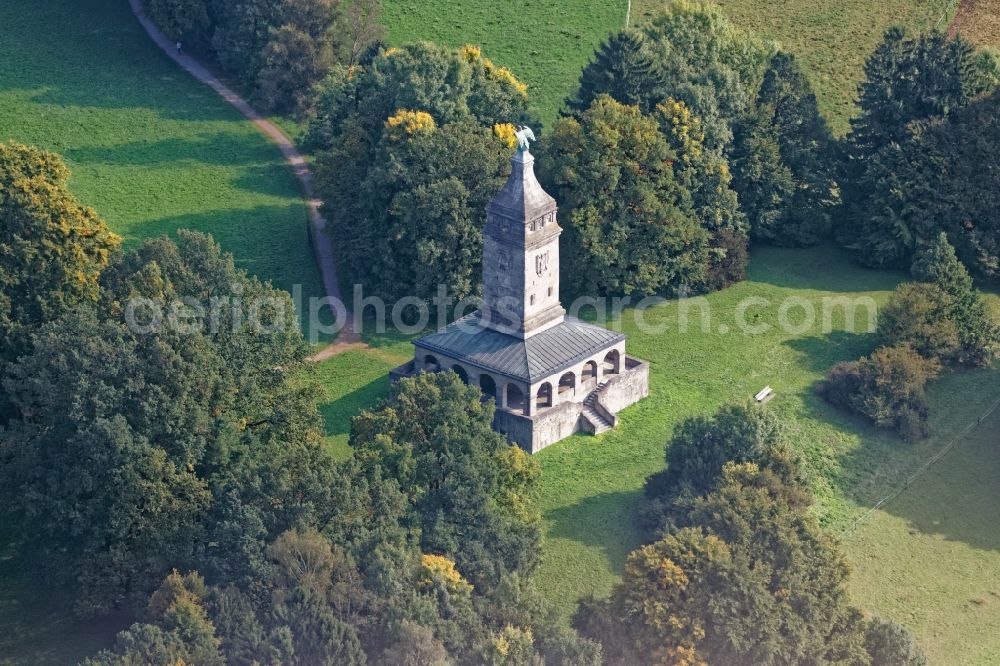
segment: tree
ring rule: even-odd
[[[526,88],[508,69],[497,66],[470,45],[454,53],[427,43],[383,51],[364,69],[339,69],[325,81],[306,140],[317,149],[317,185],[338,240],[333,249],[349,280],[390,301],[408,295],[430,300],[444,284],[453,298],[473,297],[478,293],[485,208],[509,172],[508,160],[513,150],[496,130],[508,122],[527,118]]]
[[[481,400],[479,388],[467,386],[453,373],[424,374],[398,382],[393,399],[374,411],[363,411],[352,423],[351,443],[363,468],[396,479],[413,506],[413,520],[420,529],[422,551],[446,555],[473,585],[485,593],[498,585],[503,574],[511,572],[529,573],[538,561],[540,516],[532,503],[539,471],[537,463],[491,428],[494,406]]]
[[[731,143],[733,124],[749,106],[760,83],[769,59],[777,50],[776,45],[732,25],[717,7],[708,3],[683,0],[671,0],[660,15],[656,16],[645,29],[650,48],[663,74],[665,90],[673,97],[684,102],[701,121],[705,132],[705,145],[712,150],[722,150]]]
[[[346,35],[341,46],[341,54],[340,61],[349,66],[360,64],[363,54],[374,45],[378,44],[385,31],[379,23],[381,9],[379,0],[353,0],[350,4],[347,14],[347,28]]]
[[[755,107],[744,121],[737,124],[736,139],[733,152],[734,184],[750,220],[754,238],[778,244],[806,245],[818,243],[829,233],[830,223],[828,208],[834,186],[827,164],[827,155],[832,139],[825,121],[819,112],[815,95],[807,78],[790,54],[779,52],[772,57],[757,96]]]
[[[645,113],[651,112],[658,103],[666,97],[665,78],[659,63],[653,56],[646,36],[641,32],[631,29],[626,29],[612,35],[600,44],[593,59],[582,71],[576,95],[565,103],[572,112],[581,113],[588,109],[599,96],[606,95],[625,105],[637,106]]]
[[[839,179],[846,212],[846,222],[836,231],[840,242],[857,251],[863,263],[880,266],[906,266],[913,250],[914,228],[900,223],[900,209],[890,202],[898,193],[894,188],[919,187],[919,198],[910,198],[917,206],[930,205],[939,193],[924,189],[927,179],[915,178],[905,161],[917,158],[925,149],[912,147],[914,137],[924,133],[927,122],[952,115],[989,90],[990,83],[976,57],[974,49],[960,37],[949,38],[935,31],[910,39],[901,28],[891,28],[865,66],[866,79],[859,87],[861,114],[851,122],[851,131],[846,140]]]
[[[215,537],[231,534],[232,521],[242,521],[263,540],[299,521],[318,521],[329,508],[333,467],[320,448],[319,419],[311,386],[293,380],[308,353],[289,296],[236,270],[231,259],[206,236],[182,231],[177,243],[159,238],[120,256],[103,272],[99,308],[82,306],[41,327],[32,338],[31,352],[9,368],[3,384],[19,416],[0,437],[0,475],[8,515],[53,580],[79,587],[78,611],[97,614],[144,597],[171,567],[198,564],[214,572],[252,578],[253,548],[222,553],[209,547]],[[148,326],[136,302],[171,308],[183,298],[207,305],[183,318],[184,325]],[[243,303],[259,303],[262,329],[236,316]],[[212,297],[223,297],[214,314],[206,307]],[[241,532],[233,541],[246,543]]]
[[[143,0],[144,8],[148,16],[169,39],[183,42],[192,45],[203,46],[209,43],[214,22],[212,3],[208,0]]]
[[[309,106],[312,92],[311,86],[321,80],[333,61],[331,45],[318,40],[291,24],[286,24],[274,31],[273,36],[264,48],[262,55],[262,66],[256,77],[256,96],[267,109],[280,113],[301,112]]]
[[[786,482],[752,464],[729,463],[723,470],[719,486],[708,495],[690,500],[679,518],[679,528],[661,540],[632,552],[627,559],[623,579],[605,602],[589,602],[573,620],[583,633],[602,640],[608,663],[758,664],[847,663],[864,662],[861,614],[848,604],[846,585],[848,568],[833,539],[824,533],[805,509],[788,503],[787,498],[799,494],[784,487]]]
[[[68,189],[69,171],[60,157],[53,153],[13,143],[0,144],[0,369],[30,351],[29,335],[38,326],[54,320],[75,305],[96,300],[98,291],[98,279],[120,241],[93,209],[83,206]],[[0,425],[3,421],[2,397],[0,398]]]
[[[683,285],[702,286],[706,280],[709,234],[694,217],[689,193],[683,188],[672,165],[677,156],[671,149],[654,119],[643,115],[637,107],[623,105],[604,95],[578,118],[562,118],[547,136],[539,160],[543,183],[561,204],[561,223],[566,231],[563,243],[564,283],[574,285],[581,293],[628,294],[672,293]]]
[[[215,629],[204,607],[204,600],[208,592],[202,578],[193,572],[182,577],[176,570],[167,576],[158,590],[151,596],[146,612],[146,623],[134,625],[118,635],[114,650],[101,652],[95,659],[85,661],[85,666],[137,666],[154,663],[180,663],[203,664],[207,666],[222,666],[225,662],[219,648],[221,643],[215,634]]]
[[[509,170],[510,149],[491,128],[484,128],[468,119],[438,128],[429,113],[404,111],[391,116],[371,161],[365,161],[350,143],[324,154],[317,168],[317,185],[326,196],[326,210],[337,241],[334,248],[339,264],[350,280],[364,285],[366,292],[390,300],[414,296],[428,300],[437,295],[440,284],[456,299],[478,295],[486,205],[502,185]]]
[[[472,117],[480,126],[489,127],[501,123],[522,123],[529,122],[527,88],[508,69],[498,66],[482,55],[478,47],[468,46],[452,51],[431,43],[418,43],[382,50],[368,65],[337,69],[320,85],[314,118],[310,122],[305,138],[305,144],[317,152],[329,149],[344,141],[353,142],[356,134],[366,137],[368,146],[374,147],[381,136],[386,120],[403,110],[428,113],[438,127]],[[359,154],[353,158],[360,161],[370,158],[371,153]]]
[[[936,239],[924,247],[917,255],[911,271],[917,278],[937,285],[946,296],[946,314],[957,328],[960,347],[958,357],[959,362],[969,365],[982,367],[988,365],[996,356],[1000,338],[1000,328],[990,313],[988,306],[980,293],[974,289],[972,278],[957,257],[953,246],[949,243],[946,235],[942,232]]]
[[[252,85],[262,67],[264,50],[271,38],[272,31],[282,25],[282,13],[287,1],[275,2],[271,0],[236,0],[232,2],[217,3],[218,13],[212,39],[211,46],[222,67],[244,84]]]
[[[883,346],[892,346],[908,344],[918,353],[927,358],[945,362],[950,361],[959,350],[959,331],[951,315],[950,299],[944,291],[935,285],[924,283],[904,283],[899,286],[879,313],[878,329],[879,343]]]
[[[790,481],[797,481],[799,474],[796,463],[791,457],[778,417],[765,408],[745,405],[728,405],[710,418],[696,417],[684,421],[676,430],[666,448],[666,469],[651,476],[646,481],[645,494],[650,503],[648,520],[660,527],[679,496],[700,496],[711,492],[717,485],[725,465],[730,462],[753,463],[772,470]]]
[[[820,393],[833,404],[866,417],[880,427],[892,427],[906,441],[913,441],[926,437],[928,408],[924,390],[927,381],[937,376],[940,366],[937,361],[922,357],[907,344],[895,347],[882,347],[869,356],[853,362],[841,363],[832,368],[827,379],[820,387]]]
[[[908,630],[900,624],[879,618],[874,618],[867,623],[865,634],[866,651],[870,654],[873,666],[926,666],[928,660]]]

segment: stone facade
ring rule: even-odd
[[[487,208],[487,222],[484,230],[483,305],[477,313],[414,341],[415,358],[389,374],[393,380],[415,373],[454,370],[466,383],[480,387],[485,399],[494,399],[497,407],[494,427],[531,453],[578,432],[598,434],[615,426],[618,412],[648,395],[648,363],[626,356],[625,335],[567,317],[559,299],[559,234],[556,202],[542,189],[534,175],[532,155],[524,151],[512,159],[512,174],[502,190]]]

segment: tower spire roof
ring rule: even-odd
[[[557,205],[555,199],[545,192],[535,176],[533,167],[534,157],[527,151],[519,152],[511,159],[512,171],[507,181],[495,198],[488,205],[487,211],[515,221],[523,221],[530,220],[556,209]]]

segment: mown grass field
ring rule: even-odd
[[[387,40],[393,44],[427,40],[455,48],[468,43],[482,45],[484,55],[509,68],[529,86],[529,95],[544,124],[553,122],[563,101],[576,87],[580,72],[601,40],[611,32],[624,26],[627,3],[619,0],[534,0],[527,2],[512,0],[383,0],[383,22],[387,28]]]
[[[864,62],[879,42],[886,29],[894,24],[917,30],[947,26],[953,15],[956,0],[804,0],[786,0],[782,2],[763,0],[714,0],[735,24],[777,41],[797,56],[809,74],[817,93],[821,110],[830,121],[835,134],[846,133],[849,119],[853,114],[857,83],[862,78]],[[640,23],[663,7],[663,0],[635,0],[633,23]]]
[[[322,294],[322,287],[308,245],[305,208],[290,170],[284,164],[278,151],[219,97],[177,67],[149,41],[124,1],[56,0],[40,3],[25,0],[5,0],[0,6],[0,140],[33,144],[62,153],[73,172],[71,188],[87,204],[93,206],[128,243],[185,228],[211,233],[224,249],[234,254],[240,266],[286,290],[300,283],[306,296]]]
[[[976,419],[997,396],[1000,369],[948,374],[929,388],[933,411],[931,438],[912,446],[828,406],[815,393],[815,386],[832,364],[868,353],[874,344],[861,308],[851,333],[846,327],[843,307],[832,307],[830,332],[823,332],[824,300],[869,297],[880,303],[906,275],[858,268],[845,253],[829,247],[807,250],[762,249],[754,252],[748,281],[707,297],[712,314],[709,332],[703,332],[700,307],[689,305],[689,331],[679,332],[679,303],[668,303],[649,311],[646,321],[671,325],[662,335],[640,332],[629,310],[625,311],[621,327],[629,336],[629,353],[651,361],[651,397],[624,412],[618,429],[599,437],[575,436],[546,449],[538,456],[543,468],[541,500],[545,527],[544,560],[537,579],[547,597],[568,617],[580,595],[606,593],[618,578],[627,553],[640,544],[642,536],[633,521],[645,476],[662,468],[664,447],[675,425],[691,415],[712,413],[725,402],[746,400],[766,384],[775,388],[778,396],[769,404],[782,415],[804,459],[817,500],[816,515],[828,530],[840,533],[877,500],[890,492],[957,432]],[[332,446],[344,453],[350,416],[388,394],[387,369],[408,357],[410,347],[397,336],[371,336],[375,351],[347,353],[324,362],[320,370],[328,393],[323,405]],[[818,320],[809,330],[787,333],[778,328],[778,309],[790,297],[814,306]],[[735,308],[747,297],[766,298],[770,305],[749,308],[747,322],[770,327],[761,335],[739,333]],[[858,604],[882,609],[870,584],[856,586]],[[937,562],[917,557],[907,560],[915,576],[929,575]],[[966,489],[984,502],[996,487],[973,481]],[[963,625],[955,615],[948,630],[940,629],[952,642],[961,642]],[[993,539],[1000,539],[1000,525],[983,525]],[[803,323],[800,309],[789,310],[792,325]],[[983,556],[1000,568],[1000,549]],[[865,549],[850,546],[852,562],[865,555]],[[910,617],[888,610],[882,611],[906,623]],[[958,577],[972,574],[960,563]],[[904,546],[919,554],[921,543]],[[878,579],[879,571],[869,568],[868,575]]]
[[[1000,664],[1000,531],[997,524],[1000,513],[1000,410],[982,424],[968,439],[843,542],[854,568],[851,581],[852,595],[872,611],[898,619],[916,632],[932,664]]]
[[[1000,0],[961,0],[954,20],[951,26],[951,31],[959,33],[979,46],[995,48],[1000,48]]]

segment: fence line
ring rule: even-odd
[[[934,26],[934,30],[940,29],[942,24],[957,6],[960,0],[947,0],[944,4],[944,10]]]
[[[880,509],[903,493],[909,486],[926,472],[931,466],[937,462],[960,443],[1000,406],[1000,399],[998,399],[975,421],[971,423],[957,436],[950,441],[920,466],[917,470],[907,477],[901,486],[875,503],[869,510],[841,532],[842,538],[853,532],[858,527]]]

